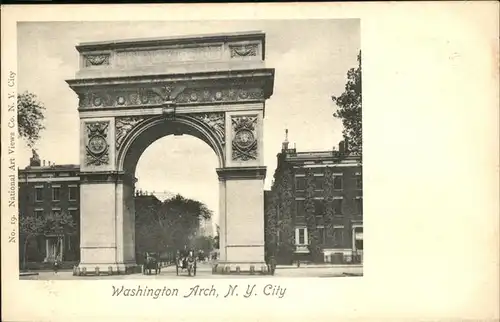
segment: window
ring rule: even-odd
[[[37,218],[41,218],[39,219],[43,218],[43,210],[41,209],[36,209],[34,212],[34,217]]]
[[[305,189],[305,177],[296,177],[295,179],[296,187],[296,191],[304,191]]]
[[[363,242],[362,238],[361,240],[356,239],[355,242],[355,246],[357,250],[363,250]]]
[[[363,250],[363,227],[357,227],[354,229],[355,239],[355,249],[359,250]]]
[[[304,200],[296,200],[296,216],[305,216],[305,209]]]
[[[342,199],[334,199],[333,204],[333,210],[335,215],[339,215],[342,214]]]
[[[355,198],[356,207],[358,214],[363,214],[363,202],[362,198],[357,198],[356,200]]]
[[[305,242],[305,230],[303,229],[299,229],[299,244],[304,244]]]
[[[314,179],[315,190],[323,190],[324,188],[324,176],[315,176]]]
[[[70,208],[72,209],[68,209],[68,212],[69,214],[76,223],[77,219],[77,209],[76,209]]]
[[[316,199],[314,200],[315,206],[315,214],[318,216],[323,216],[325,212],[325,209],[324,200],[320,200]]]
[[[326,240],[325,229],[324,227],[317,227],[318,233],[318,240],[320,244],[326,244]]]
[[[336,226],[338,227],[334,227],[333,234],[333,239],[334,247],[340,247],[343,245],[344,233],[344,228],[340,226]]]
[[[357,189],[361,189],[363,188],[362,185],[362,178],[361,176],[357,176],[356,179],[356,187]]]
[[[60,215],[61,213],[61,209],[57,208],[53,208],[52,211],[53,214],[56,215]]]
[[[342,190],[343,182],[342,178],[343,179],[341,175],[338,175],[334,176],[334,189],[337,190]]]
[[[39,202],[42,201],[43,201],[43,187],[35,187],[35,201]]]
[[[307,245],[308,243],[307,228],[296,228],[296,244],[299,245]]]
[[[70,186],[69,189],[69,200],[73,201],[77,200],[77,187],[75,186]]]
[[[53,187],[52,190],[52,200],[55,201],[59,201],[60,199],[60,187]]]

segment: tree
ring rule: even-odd
[[[203,251],[205,255],[209,255],[210,253],[214,248],[214,238],[207,236],[197,236],[194,243],[195,245],[195,249],[199,251]]]
[[[362,72],[361,67],[361,51],[360,51],[357,58],[359,67],[350,69],[347,74],[347,82],[345,86],[345,91],[339,96],[332,96],[332,100],[338,107],[333,116],[342,120],[343,128],[343,134],[345,138],[349,143],[349,150],[353,152],[362,153],[362,95],[361,76]]]
[[[45,225],[46,223],[44,219],[37,216],[26,216],[19,214],[19,224],[20,234],[24,240],[23,247],[23,257],[22,266],[24,270],[26,268],[27,250],[28,243],[30,242],[31,238],[38,236],[44,233]]]
[[[276,255],[278,242],[277,237],[278,231],[277,220],[278,202],[277,193],[271,189],[271,197],[267,206],[266,204],[265,225],[265,252],[267,256]]]
[[[334,212],[334,180],[333,173],[330,167],[326,167],[325,170],[324,194],[325,206],[324,220],[325,230],[326,237],[333,236]]]
[[[185,246],[192,247],[196,247],[199,225],[202,218],[209,219],[212,215],[212,211],[204,204],[198,201],[186,198],[180,195],[177,195],[159,204],[150,204],[149,206],[136,209],[136,222],[137,252],[142,253],[146,251],[152,251],[161,252],[176,249],[181,249]]]
[[[310,169],[306,169],[306,187],[304,205],[306,213],[306,222],[310,244],[309,247],[313,261],[317,259],[320,252],[321,252],[320,248],[318,232],[317,227],[316,217],[315,194],[314,172]]]
[[[283,173],[281,181],[281,186],[278,191],[281,191],[279,214],[277,224],[283,242],[280,245],[280,249],[286,259],[292,260],[292,257],[294,253],[295,237],[295,233],[293,215],[295,208],[295,198],[293,192],[293,173],[288,167]]]
[[[71,236],[76,234],[77,229],[77,225],[72,216],[65,212],[53,212],[48,214],[45,218],[45,226],[44,231],[45,235],[57,236],[57,245],[62,245],[64,236]],[[56,258],[62,259],[62,254],[56,254]],[[59,250],[59,247],[55,248]]]
[[[220,226],[216,224],[216,236],[214,238],[214,249],[219,249],[220,247]]]
[[[63,236],[68,235],[72,235],[76,233],[76,224],[72,216],[65,212],[53,212],[48,214],[45,218],[45,233],[47,234]]]
[[[31,149],[40,138],[40,132],[46,128],[43,124],[45,107],[38,99],[36,95],[27,91],[17,96],[18,118],[18,133],[21,138],[25,140],[28,145]]]
[[[62,243],[63,237],[66,236],[70,236],[75,234],[77,230],[77,225],[72,216],[64,212],[54,212],[41,217],[32,215],[19,215],[19,222],[20,234],[24,237],[23,256],[23,268],[26,268],[27,248],[29,241],[34,237],[44,235],[54,235],[58,237],[58,244]],[[58,254],[57,257],[61,257],[62,254]]]

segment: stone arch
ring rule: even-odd
[[[117,150],[116,165],[117,170],[133,175],[135,172],[138,161],[143,152],[155,141],[165,136],[172,135],[191,135],[202,140],[209,145],[216,154],[219,162],[219,167],[223,168],[225,164],[224,141],[223,134],[218,133],[206,123],[202,121],[204,117],[209,117],[205,114],[197,115],[179,115],[174,118],[166,118],[163,116],[156,116],[142,119],[127,133],[123,137]],[[225,122],[224,117],[222,113],[222,122]]]
[[[76,47],[80,55],[80,67],[74,79],[66,81],[78,96],[78,108],[80,120],[80,207],[81,229],[79,269],[124,272],[136,269],[135,246],[135,209],[134,200],[135,170],[141,154],[156,140],[167,135],[193,135],[209,145],[218,157],[219,199],[220,253],[218,272],[253,272],[266,269],[264,258],[264,181],[266,174],[263,155],[263,123],[266,101],[273,93],[274,69],[265,67],[265,35],[262,31],[225,34],[154,39],[126,40],[85,43]]]

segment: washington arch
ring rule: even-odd
[[[265,68],[265,34],[261,32],[238,33],[182,37],[83,43],[76,47],[80,56],[80,67],[74,79],[66,81],[79,97],[81,186],[81,256],[80,269],[106,271],[111,267],[114,272],[125,272],[136,266],[135,251],[135,225],[134,190],[136,165],[142,153],[152,142],[166,135],[192,135],[201,139],[211,147],[218,157],[218,166],[220,209],[220,265],[224,270],[259,271],[264,269],[264,217],[263,192],[266,169],[263,165],[263,123],[265,102],[273,93],[274,69]]]

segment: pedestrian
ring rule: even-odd
[[[57,275],[59,268],[59,262],[57,258],[56,258],[54,262],[54,267],[53,267],[55,275],[56,273]]]
[[[270,256],[269,263],[271,275],[275,276],[274,275],[276,267],[276,263],[277,264],[274,256]]]

